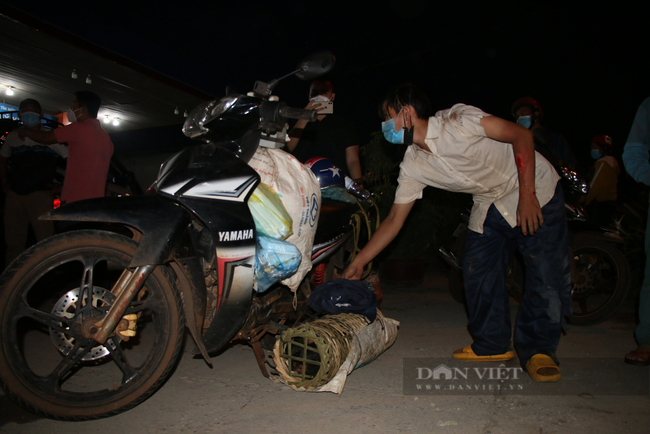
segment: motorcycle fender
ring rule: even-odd
[[[173,256],[191,256],[193,249],[184,235],[190,222],[190,217],[187,211],[178,205],[157,195],[146,195],[142,196],[129,196],[91,199],[74,202],[48,212],[39,218],[45,220],[59,220],[85,222],[118,223],[136,228],[144,235],[139,247],[129,267],[135,267],[153,264],[162,264],[168,261]]]
[[[589,231],[587,232],[578,232],[573,235],[572,239],[575,239],[576,237],[592,239],[597,241],[601,241],[606,243],[623,245],[626,241],[622,238],[615,236],[606,235],[606,234],[593,231]]]
[[[207,306],[207,309],[215,310],[215,315],[208,327],[204,332],[203,337],[209,353],[219,350],[233,338],[242,327],[248,315],[252,302],[254,276],[255,242],[253,241],[238,246],[226,247],[222,242],[217,249],[217,255],[219,282],[217,289],[218,293],[216,306]]]
[[[211,359],[206,348],[201,332],[206,309],[207,298],[206,293],[205,281],[200,263],[197,257],[192,258],[178,259],[170,263],[178,279],[178,287],[181,292],[185,316],[185,322],[201,354],[209,365],[212,365]]]

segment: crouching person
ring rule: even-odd
[[[534,151],[533,135],[529,130],[516,124],[488,114],[472,106],[457,104],[430,117],[431,111],[427,97],[411,85],[403,85],[389,93],[382,104],[384,137],[391,143],[409,145],[400,167],[399,184],[391,211],[372,238],[345,271],[343,277],[356,280],[361,276],[363,267],[387,246],[397,235],[416,200],[422,197],[422,191],[427,185],[455,192],[471,193],[474,200],[463,261],[463,271],[469,315],[468,327],[474,343],[452,353],[454,358],[467,361],[508,361],[516,355],[511,349],[511,326],[508,297],[505,281],[508,265],[515,248],[521,252],[526,268],[526,288],[516,321],[515,346],[523,368],[538,382],[553,382],[561,379],[556,352],[565,316],[571,316],[569,247],[563,195],[556,172],[548,161]]]

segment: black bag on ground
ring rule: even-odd
[[[371,323],[375,320],[377,313],[377,300],[376,296],[368,286],[364,282],[357,280],[351,280],[340,278],[317,286],[312,292],[309,299],[309,306],[316,312],[326,312],[331,314],[348,313],[360,314],[366,316]]]

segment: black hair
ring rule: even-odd
[[[19,105],[19,111],[21,111],[22,112],[25,107],[29,105],[33,106],[37,109],[38,113],[42,113],[41,105],[40,104],[37,100],[31,98],[27,98],[29,99],[22,100]]]
[[[398,86],[389,92],[385,97],[379,108],[379,115],[382,120],[386,120],[389,109],[393,109],[397,114],[405,105],[409,105],[413,107],[418,118],[423,119],[428,119],[433,113],[427,95],[411,83],[407,83]]]
[[[96,94],[92,92],[88,91],[76,91],[75,94],[77,102],[80,107],[86,107],[89,117],[93,118],[97,118],[98,111],[101,105],[101,101],[100,97]]]
[[[310,98],[315,96],[324,94],[330,91],[334,93],[334,85],[332,81],[329,77],[319,77],[321,78],[314,79],[311,83],[310,88],[314,88],[320,92],[314,95],[310,94]]]

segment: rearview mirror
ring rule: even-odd
[[[321,52],[315,53],[303,59],[299,64],[297,68],[298,70],[295,75],[302,80],[308,81],[314,79],[327,73],[332,70],[335,64],[335,57],[330,51],[323,51]]]

